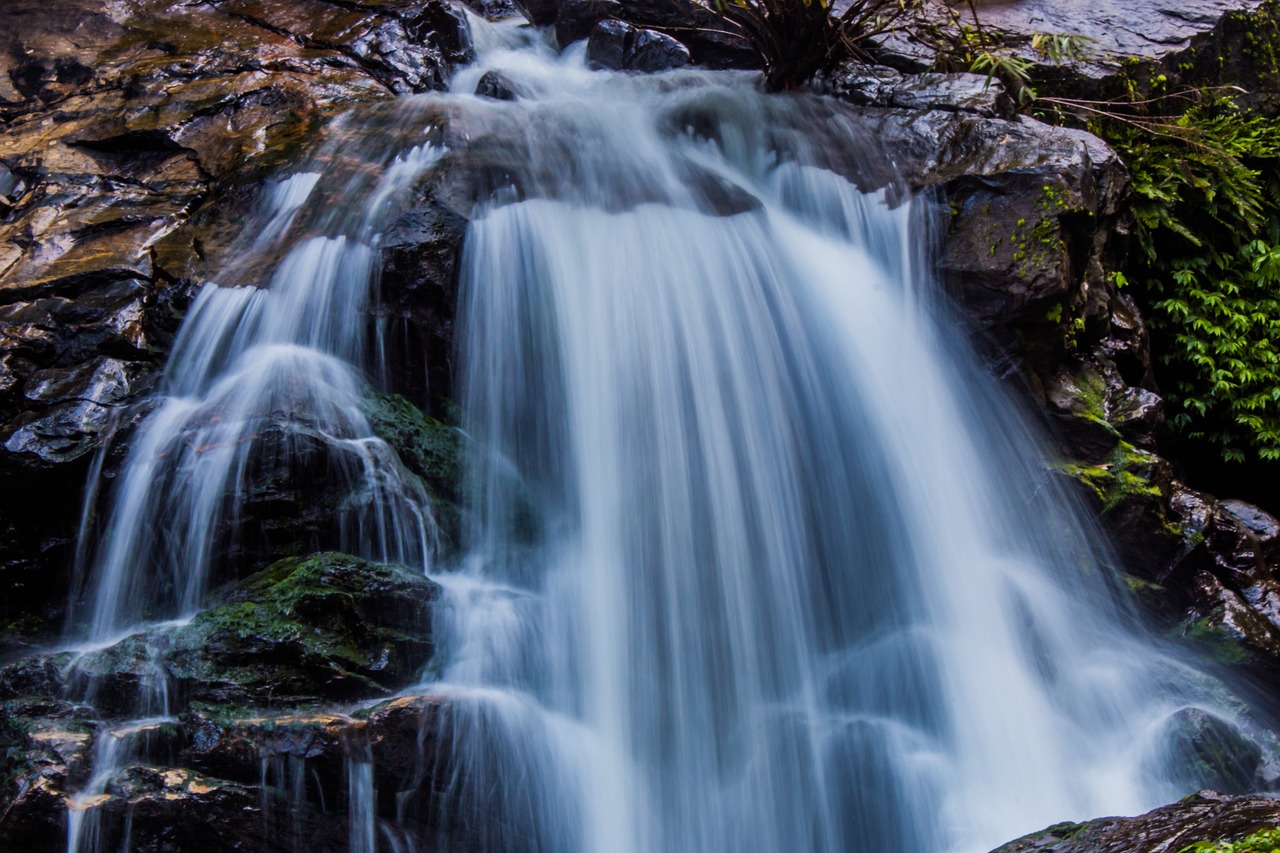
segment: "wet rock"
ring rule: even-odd
[[[1138,817],[1108,817],[1077,824],[1066,823],[1057,825],[1001,846],[992,853],[1169,853],[1180,850],[1198,841],[1236,841],[1262,828],[1280,825],[1280,800],[1259,796],[1234,797],[1211,791],[1201,791],[1177,803],[1159,808]]]
[[[263,763],[294,762],[305,765],[307,774],[326,792],[342,787],[349,760],[372,761],[379,813],[388,818],[398,816],[404,821],[431,824],[440,818],[433,813],[434,793],[447,784],[450,773],[448,746],[439,740],[447,734],[449,700],[435,695],[405,695],[350,714],[320,713],[245,715],[233,708],[197,709],[183,717],[183,727],[189,734],[189,743],[179,760],[203,772],[250,785],[261,780]]]
[[[1014,103],[999,82],[980,74],[964,73],[935,73],[905,74],[887,66],[848,63],[815,82],[819,91],[858,105],[919,110],[942,110],[972,113],[990,118],[1014,118]]]
[[[1042,91],[1088,98],[1118,97],[1136,92],[1171,92],[1183,86],[1239,85],[1266,98],[1264,80],[1274,83],[1275,67],[1254,49],[1260,24],[1250,16],[1266,7],[1262,0],[1196,0],[1175,4],[1149,0],[1091,2],[1087,0],[1026,0],[1016,3],[979,3],[978,12],[984,29],[1037,65],[1035,76],[1043,80]],[[1030,46],[1031,37],[1040,33],[1071,35],[1080,40],[1081,54],[1053,64]]]
[[[413,400],[430,401],[435,412],[440,401],[452,396],[455,319],[457,311],[457,277],[469,205],[454,202],[442,193],[443,182],[430,182],[418,188],[406,211],[383,233],[379,297],[375,312],[389,346],[386,363],[396,365],[387,375],[388,388]]]
[[[497,21],[520,17],[521,12],[513,0],[465,0],[465,5],[477,14],[491,21]]]
[[[595,25],[588,42],[587,55],[588,62],[598,67],[619,70],[630,70],[644,72],[657,72],[681,67],[689,63],[689,51],[675,39],[651,30],[643,30],[613,19],[602,21]]]
[[[687,47],[692,63],[703,67],[725,69],[761,69],[762,62],[757,52],[741,37],[726,31],[720,18],[713,10],[694,0],[674,0],[657,4],[641,0],[523,0],[517,4],[531,23],[540,26],[554,25],[558,41],[562,46],[589,36],[596,24],[607,18],[619,20],[641,29],[650,29],[676,37]]]
[[[607,19],[614,19],[625,14],[621,3],[616,0],[559,0],[556,9],[555,27],[556,39],[561,46],[566,46],[572,43],[589,37],[597,25]]]
[[[64,849],[66,836],[64,794],[71,785],[87,776],[91,751],[92,725],[78,717],[74,706],[58,701],[3,701],[0,722],[0,846],[7,850]]]
[[[1175,764],[1175,772],[1187,779],[1201,780],[1215,790],[1228,794],[1246,794],[1267,787],[1260,775],[1264,762],[1263,752],[1257,744],[1247,738],[1231,725],[1217,716],[1195,708],[1186,708],[1173,715],[1166,725],[1169,732],[1168,749],[1170,757]]]
[[[421,574],[404,568],[380,565],[337,553],[283,561],[228,592],[224,604],[199,614],[191,623],[168,637],[164,657],[170,674],[194,699],[284,705],[317,697],[338,698],[377,695],[416,679],[432,654],[430,608],[439,588]]]
[[[138,704],[164,686],[174,702],[199,701],[254,706],[282,706],[312,701],[377,696],[415,680],[431,656],[430,608],[439,588],[422,575],[404,568],[375,564],[342,554],[326,553],[281,562],[220,594],[220,603],[185,623],[163,624],[96,651],[38,656],[12,664],[0,673],[0,686],[14,695],[24,691],[57,698],[65,692],[86,699],[98,713],[116,718],[156,711]],[[56,679],[41,681],[56,668]]]
[[[479,80],[475,91],[476,95],[496,100],[504,100],[509,101],[516,100],[517,96],[515,84],[505,75],[500,72],[491,70],[485,73]]]
[[[293,761],[306,762],[308,772],[316,774],[322,790],[333,791],[341,787],[349,733],[356,721],[349,715],[323,712],[246,715],[237,707],[197,705],[182,715],[181,724],[188,744],[179,758],[182,763],[204,773],[246,784],[253,784],[261,781],[263,762]]]
[[[433,508],[445,551],[452,551],[461,543],[462,529],[464,436],[459,429],[427,415],[400,395],[374,393],[368,397],[366,413],[375,434],[394,448],[404,465],[425,484],[433,501]]]
[[[871,190],[903,180],[914,189],[935,193],[949,211],[941,257],[944,280],[977,330],[976,341],[992,363],[1007,362],[1030,383],[1033,395],[1043,401],[1043,383],[1068,354],[1089,354],[1114,337],[1109,350],[1120,356],[1127,381],[1140,379],[1133,363],[1145,357],[1126,352],[1146,336],[1134,314],[1105,271],[1115,269],[1126,248],[1128,220],[1124,203],[1128,177],[1117,155],[1095,136],[1075,130],[1054,127],[1026,118],[1008,119],[957,110],[954,104],[927,109],[863,107],[845,119],[854,132],[878,141],[891,155],[897,174],[864,169],[858,183]],[[893,71],[877,77],[872,95],[893,102]]]
[[[1121,439],[1143,448],[1154,449],[1158,431],[1164,423],[1163,400],[1149,389],[1131,387],[1124,381],[1114,363],[1102,357],[1074,359],[1060,367],[1046,384],[1046,400],[1062,432],[1068,435],[1068,441],[1073,451],[1088,458],[1096,458],[1111,451]]]

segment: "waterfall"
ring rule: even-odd
[[[172,354],[160,400],[136,432],[101,527],[86,512],[84,565],[89,641],[103,643],[147,619],[184,617],[198,609],[248,524],[243,501],[266,466],[323,451],[326,477],[351,493],[334,522],[344,551],[429,570],[446,590],[436,616],[439,652],[418,689],[446,696],[447,785],[435,794],[443,849],[615,853],[747,851],[979,851],[1059,820],[1138,811],[1184,794],[1198,782],[1167,747],[1173,715],[1190,706],[1218,710],[1203,677],[1144,637],[1115,582],[1099,535],[1049,471],[1034,428],[976,361],[932,271],[934,201],[865,174],[890,172],[888,154],[854,130],[843,108],[811,96],[763,96],[748,75],[685,71],[639,77],[587,69],[580,44],[558,55],[528,30],[475,23],[480,61],[456,75],[452,93],[403,100],[391,131],[352,124],[326,157],[278,182],[238,264],[196,298]],[[458,565],[435,565],[428,496],[371,428],[360,404],[385,350],[369,320],[381,230],[399,201],[444,158],[467,175],[476,198],[462,256],[458,390],[469,440],[469,528]],[[400,849],[395,829],[379,823],[369,756],[347,762],[351,850]],[[520,97],[500,103],[469,94],[486,71],[505,74]],[[80,802],[89,809],[114,761],[110,736]],[[329,170],[354,148],[367,166],[339,181]],[[93,849],[77,817],[68,849]],[[443,142],[431,134],[445,120],[464,128]]]

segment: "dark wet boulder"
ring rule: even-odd
[[[1014,118],[1014,104],[999,81],[981,74],[967,73],[929,73],[905,74],[888,66],[849,62],[814,81],[814,87],[819,91],[858,105],[919,110],[935,109],[959,112],[968,112],[991,118]]]
[[[595,25],[587,45],[587,59],[593,66],[609,69],[654,72],[679,68],[689,63],[688,49],[675,39],[658,32],[636,28],[622,21],[608,19]]]
[[[442,401],[451,397],[454,366],[458,274],[463,241],[471,211],[471,200],[451,197],[446,179],[432,179],[418,186],[403,213],[387,229],[381,242],[379,292],[375,315],[385,331],[386,361],[396,367],[388,373],[388,389],[414,400],[426,402],[434,413],[440,413]]]
[[[458,428],[428,415],[400,395],[372,393],[366,398],[366,413],[375,434],[393,448],[408,470],[422,481],[430,496],[442,553],[453,553],[461,544],[463,531],[465,435]]]
[[[1233,726],[1219,717],[1197,708],[1185,708],[1172,716],[1166,723],[1168,753],[1174,775],[1189,780],[1196,780],[1221,793],[1239,795],[1266,789],[1268,780],[1261,779],[1264,762],[1263,750]]]
[[[88,776],[92,751],[92,724],[82,718],[81,710],[63,700],[27,700],[0,702],[0,848],[11,850],[65,849],[65,791]]]
[[[562,47],[589,37],[599,23],[609,19],[615,19],[624,13],[621,3],[616,0],[559,0],[556,10],[555,27],[556,40]]]
[[[477,14],[491,21],[497,21],[521,17],[521,12],[513,0],[465,0],[465,5]]]
[[[650,29],[678,39],[687,48],[692,64],[717,69],[760,69],[763,64],[758,53],[744,38],[727,30],[721,17],[709,7],[694,0],[675,0],[671,2],[653,3],[646,0],[520,0],[516,3],[531,23],[540,26],[554,26],[558,42],[563,46],[589,36],[596,25],[606,19],[616,19],[641,29]]]
[[[409,694],[349,713],[306,712],[247,715],[231,706],[198,706],[182,716],[187,745],[177,760],[201,772],[246,784],[259,784],[264,763],[287,773],[289,763],[305,767],[309,780],[315,780],[321,791],[333,791],[343,786],[352,762],[371,764],[378,810],[386,819],[399,815],[411,822],[431,823],[439,817],[432,814],[434,793],[446,784],[451,772],[448,745],[440,740],[447,736],[450,701],[442,696]]]
[[[1280,825],[1280,800],[1259,796],[1234,797],[1211,791],[1202,791],[1177,803],[1162,807],[1137,817],[1107,817],[1080,823],[1059,824],[998,847],[993,853],[1176,853],[1198,841],[1222,842],[1239,840],[1261,829]]]
[[[332,553],[282,561],[221,593],[217,604],[186,622],[160,624],[101,649],[80,653],[64,652],[21,660],[0,671],[0,698],[75,696],[87,701],[97,714],[116,718],[156,711],[147,704],[164,689],[171,703],[198,701],[254,706],[280,706],[324,699],[343,700],[382,695],[416,680],[433,653],[430,610],[439,588],[419,572]]]
[[[503,100],[510,101],[515,100],[518,96],[516,85],[505,75],[499,71],[489,70],[481,77],[476,86],[475,95],[495,100]]]

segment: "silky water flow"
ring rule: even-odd
[[[1034,431],[977,362],[932,275],[930,199],[911,199],[891,177],[890,162],[844,108],[811,96],[762,96],[750,76],[687,71],[640,77],[588,69],[580,44],[558,55],[531,29],[472,21],[479,61],[457,74],[450,94],[410,97],[369,117],[346,116],[308,168],[276,181],[235,265],[201,291],[183,323],[156,405],[135,430],[101,524],[88,500],[82,542],[84,649],[100,648],[158,619],[185,620],[198,610],[246,531],[245,498],[268,460],[325,451],[328,478],[347,492],[329,520],[344,551],[423,568],[445,588],[434,625],[439,651],[416,691],[446,696],[438,753],[422,755],[422,776],[442,780],[429,807],[441,849],[614,853],[977,851],[1060,820],[1139,811],[1184,795],[1201,783],[1176,748],[1178,714],[1191,707],[1231,718],[1223,690],[1139,630],[1092,527],[1051,475]],[[437,566],[429,495],[370,428],[363,400],[395,370],[374,313],[381,234],[412,191],[446,174],[464,177],[470,219],[461,262],[458,384],[469,456],[463,557]],[[173,716],[160,651],[132,722],[100,732],[93,776],[73,799],[67,850],[99,850],[93,812],[115,769],[146,751],[146,733]],[[358,853],[414,847],[377,808],[367,751],[347,761],[350,845]],[[516,95],[508,102],[468,95],[486,71],[500,71]]]

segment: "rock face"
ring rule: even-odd
[[[131,417],[130,408],[162,357],[193,286],[206,280],[225,261],[220,253],[273,168],[289,160],[328,117],[353,106],[441,86],[453,65],[469,58],[469,36],[457,13],[443,3],[391,2],[368,8],[308,0],[286,3],[222,0],[195,6],[163,0],[38,2],[15,0],[0,8],[0,356],[0,624],[5,645],[60,627],[73,540],[88,467],[112,426]]]
[[[273,174],[339,111],[441,86],[470,50],[465,23],[439,0],[215,0],[195,5],[167,0],[10,0],[0,11],[0,507],[0,648],[11,651],[60,626],[86,474],[96,456],[110,478],[192,292],[223,267],[231,238]],[[449,781],[449,702],[440,696],[403,696],[369,708],[353,707],[413,685],[434,653],[428,609],[440,590],[423,576],[341,555],[289,559],[223,590],[216,605],[185,623],[155,627],[92,652],[32,655],[0,668],[0,848],[64,850],[68,796],[86,789],[98,748],[120,742],[130,756],[104,785],[94,812],[102,839],[118,839],[129,821],[132,850],[348,849],[352,798],[370,782],[377,817],[400,816],[395,843],[429,850],[449,819],[432,808],[431,794]],[[1280,659],[1280,523],[1258,508],[1193,492],[1158,453],[1164,420],[1141,317],[1114,279],[1129,233],[1124,166],[1096,137],[1022,118],[1001,86],[975,74],[910,73],[881,66],[848,65],[814,85],[860,109],[852,123],[895,155],[894,168],[866,176],[879,187],[897,178],[939,199],[943,273],[997,373],[1023,385],[1057,431],[1060,465],[1110,530],[1141,597],[1184,638],[1224,664]],[[430,489],[448,546],[460,538],[465,485],[457,463],[463,436],[408,401],[448,413],[459,256],[474,188],[445,176],[419,187],[381,242],[381,288],[373,320],[383,325],[396,369],[366,409],[374,430]],[[1198,1],[1181,9],[1031,1],[980,5],[984,19],[1014,43],[1036,30],[1089,33],[1110,16],[1144,20],[1141,32],[1108,28],[1106,49],[1141,57],[1140,68],[1223,82],[1242,79],[1248,21],[1221,11],[1258,3]],[[682,66],[759,68],[744,40],[719,31],[708,8],[688,0],[523,0],[524,11],[563,45],[589,37],[588,57],[602,67],[649,72]],[[1173,851],[1198,838],[1234,838],[1280,818],[1275,800],[1204,794],[1145,816],[1054,827],[1000,851]],[[317,508],[341,499],[324,491],[323,450],[308,473],[306,445],[285,478],[265,459],[244,504],[258,525],[231,556],[247,565],[327,546]],[[1223,769],[1219,786],[1244,791],[1257,775],[1259,756],[1193,714],[1180,721],[1186,754]],[[1101,91],[1121,78],[1113,65],[1071,64],[1054,84]],[[698,175],[710,211],[732,216],[752,203]],[[522,94],[496,74],[480,81],[479,94],[502,100]],[[119,722],[167,705],[177,717],[123,730]],[[484,131],[498,182],[505,127]],[[474,0],[482,15],[508,15],[506,0]]]
[[[1091,38],[1098,53],[1115,57],[1137,57],[1147,59],[1162,59],[1169,54],[1189,48],[1194,40],[1212,32],[1229,12],[1240,10],[1252,11],[1262,5],[1261,0],[1185,0],[1176,4],[1154,0],[1100,0],[1021,0],[1015,3],[981,0],[976,5],[983,24],[1013,35],[1027,37],[1036,33],[1072,34]]]
[[[1276,25],[1262,15],[1275,8],[1271,0],[1190,0],[1174,4],[1155,0],[1102,0],[1093,3],[1088,0],[979,0],[974,5],[985,35],[1031,64],[1040,92],[1077,98],[1102,99],[1124,97],[1133,92],[1158,95],[1198,86],[1241,86],[1245,91],[1244,102],[1274,112],[1280,87],[1280,72],[1272,47]],[[929,39],[905,28],[876,39],[883,61],[910,71],[925,71],[940,61]],[[924,32],[958,14],[960,22],[973,27],[973,15],[964,4],[944,5],[943,0],[928,0],[920,14]],[[1077,49],[1053,58],[1031,46],[1035,35],[1071,36]]]
[[[654,72],[679,68],[689,63],[690,59],[688,49],[675,39],[652,30],[639,29],[621,21],[609,19],[599,22],[591,32],[587,47],[587,60],[598,67],[616,70],[628,70],[644,72]]]
[[[288,709],[323,701],[331,703],[381,696],[417,681],[433,652],[430,609],[439,589],[422,575],[336,553],[284,561],[222,593],[218,604],[185,623],[162,625],[91,652],[46,654],[21,660],[0,670],[0,845],[5,849],[64,850],[66,798],[84,789],[100,758],[103,740],[115,740],[128,758],[106,784],[94,810],[103,838],[116,838],[131,821],[131,849],[166,850],[193,831],[201,837],[180,849],[235,850],[265,831],[269,849],[289,850],[299,834],[321,850],[346,850],[344,778],[349,762],[377,759],[386,791],[406,790],[419,783],[416,745],[443,703],[437,699],[400,699],[360,714],[302,714]],[[290,758],[325,784],[295,804],[282,777],[264,779],[264,761],[285,771]],[[175,721],[112,724],[163,710],[179,715]]]
[[[522,0],[516,4],[534,25],[553,27],[558,43],[563,46],[588,37],[599,22],[609,19],[623,21],[639,28],[651,29],[680,40],[687,47],[692,63],[710,68],[760,69],[762,65],[760,58],[744,39],[731,32],[726,32],[722,20],[706,6],[692,0],[672,0],[668,2],[654,3],[647,0]]]
[[[151,739],[150,760],[127,764],[114,773],[85,815],[110,850],[123,841],[127,825],[129,849],[146,851],[313,850],[322,853],[346,853],[350,850],[352,795],[361,793],[360,779],[367,779],[370,825],[401,818],[385,828],[399,843],[412,842],[419,849],[430,849],[441,830],[440,817],[431,807],[432,792],[449,783],[449,753],[435,738],[447,728],[448,703],[443,697],[410,695],[350,713],[254,713],[220,708],[197,708],[184,713],[176,723],[126,733],[124,737]],[[115,736],[90,724],[72,723],[65,728],[36,728],[12,739],[0,738],[6,747],[20,746],[28,760],[5,768],[18,791],[0,814],[0,842],[8,849],[55,853],[66,849],[65,798],[86,781],[87,757],[95,739]]]
[[[162,624],[91,652],[45,654],[23,659],[0,671],[0,697],[14,701],[37,697],[50,701],[66,696],[80,697],[106,718],[129,718],[159,711],[137,705],[160,691],[179,704],[195,701],[253,707],[274,707],[376,696],[414,681],[431,657],[431,605],[439,589],[423,576],[401,568],[378,565],[333,552],[307,557],[284,560],[221,593],[217,604],[186,622]]]
[[[1160,808],[1139,817],[1125,818],[1103,818],[1080,824],[1060,824],[1001,846],[992,853],[1175,853],[1198,841],[1229,841],[1241,839],[1260,829],[1280,826],[1280,800],[1263,797],[1231,797],[1210,791],[1202,791],[1175,804]]]

